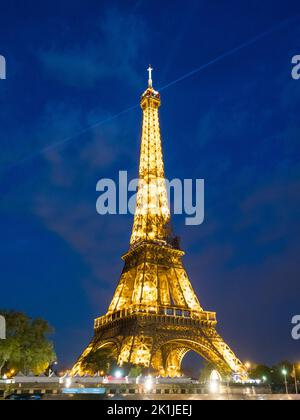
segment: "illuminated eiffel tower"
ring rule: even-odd
[[[94,336],[90,344],[72,369],[72,374],[85,374],[84,361],[87,356],[101,349],[111,349],[120,366],[127,363],[153,369],[158,375],[175,377],[181,375],[181,363],[187,352],[193,351],[214,364],[221,374],[236,374],[244,377],[246,369],[218,334],[215,328],[217,323],[215,313],[203,310],[194,291],[182,262],[184,252],[179,248],[178,241],[172,237],[170,226],[170,213],[164,175],[164,167],[159,120],[160,94],[152,87],[152,68],[149,67],[149,84],[141,99],[141,107],[143,111],[143,121],[137,203],[129,251],[123,257],[125,265],[107,314],[95,320]]]

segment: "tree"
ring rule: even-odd
[[[282,387],[284,383],[284,376],[283,372],[286,371],[286,376],[287,382],[293,382],[293,365],[288,361],[283,361],[271,367],[264,365],[258,365],[253,368],[249,373],[249,377],[252,379],[258,379],[263,381],[265,380],[269,384]]]
[[[0,314],[6,318],[6,329],[7,336],[6,340],[1,340],[0,345],[0,366],[1,370],[6,369],[13,369],[17,372],[21,371],[26,374],[32,372],[37,375],[45,371],[51,363],[55,362],[56,358],[52,342],[48,340],[48,335],[52,333],[52,329],[48,323],[41,319],[32,319],[22,313],[11,311],[0,310]]]
[[[141,375],[143,370],[141,366],[132,366],[129,372],[129,377],[134,378],[136,378]]]
[[[12,339],[1,340],[0,343],[0,378],[2,374],[2,370],[9,361],[14,353],[17,353],[19,350],[18,343],[17,345],[17,340],[10,338]]]
[[[263,378],[266,378],[267,381],[271,381],[272,375],[272,369],[267,366],[263,365],[258,365],[252,369],[249,373],[249,375],[250,379],[257,380],[263,380]]]
[[[293,365],[288,361],[283,361],[272,367],[272,382],[277,385],[281,385],[284,381],[284,377],[283,372],[285,370],[287,373],[286,378],[288,383],[292,381]]]
[[[109,348],[104,348],[98,350],[94,352],[89,353],[85,358],[82,363],[82,370],[86,372],[91,375],[94,375],[99,372],[104,372],[104,374],[108,374],[116,364],[116,358],[113,350]]]

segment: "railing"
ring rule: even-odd
[[[95,329],[96,329],[108,323],[136,315],[155,316],[163,316],[173,318],[190,319],[194,320],[203,321],[216,322],[216,312],[198,311],[193,311],[185,308],[160,306],[162,307],[154,307],[143,305],[137,305],[129,308],[118,311],[114,313],[103,316],[95,320]]]

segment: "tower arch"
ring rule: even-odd
[[[207,341],[198,338],[194,339],[184,338],[179,338],[177,339],[173,339],[162,344],[158,350],[153,354],[152,363],[152,368],[162,376],[174,377],[178,377],[182,376],[182,363],[184,358],[189,352],[193,352],[199,355],[203,359],[213,364],[217,370],[225,376],[231,373],[231,370],[227,362],[224,358],[222,354]]]

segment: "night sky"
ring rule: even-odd
[[[173,217],[173,223],[186,254],[185,265],[203,308],[218,312],[219,331],[241,359],[272,364],[284,359],[300,360],[300,343],[291,339],[291,318],[299,313],[300,227],[299,218],[300,194],[300,81],[291,79],[292,57],[300,52],[300,1],[252,0],[125,1],[75,0],[24,1],[10,0],[0,4],[0,52],[7,60],[7,80],[0,80],[0,274],[1,278],[0,307],[22,311],[48,320],[55,328],[54,339],[60,363],[70,367],[93,334],[93,319],[107,310],[122,269],[121,255],[128,250],[133,216],[99,216],[96,212],[96,183],[101,177],[117,180],[119,170],[127,170],[132,178],[137,176],[141,125],[140,96],[147,84],[147,66],[151,63],[154,68],[154,88],[162,88],[161,124],[167,178],[205,178],[205,222],[200,226],[184,226],[184,216]],[[198,68],[203,69],[173,84],[167,85]]]

